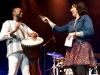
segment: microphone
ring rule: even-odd
[[[56,41],[54,35],[53,36],[54,41],[56,44]]]
[[[42,18],[44,17],[40,15],[39,14],[39,18],[43,19]],[[48,21],[45,17],[45,21],[48,22]]]
[[[43,16],[39,15],[39,18],[43,18]]]

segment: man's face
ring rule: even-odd
[[[16,8],[14,12],[14,17],[15,15],[18,19],[22,19],[23,15],[22,9],[18,8]]]

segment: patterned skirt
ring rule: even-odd
[[[68,48],[70,47],[67,48],[65,56],[65,64],[66,66],[75,65],[87,65],[91,67],[95,67],[96,66],[96,62],[94,56],[93,50],[89,42],[79,42],[75,41],[75,43],[74,41],[72,47]]]

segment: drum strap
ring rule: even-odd
[[[25,36],[21,28],[19,28],[24,38],[25,38]]]

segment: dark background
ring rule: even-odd
[[[44,39],[44,43],[43,44],[50,40],[50,39],[54,34],[56,42],[56,43],[52,40],[43,48],[42,49],[42,53],[40,61],[40,67],[43,74],[44,75],[44,69],[47,69],[46,70],[52,67],[53,63],[52,57],[47,55],[46,53],[50,52],[54,52],[62,54],[64,57],[66,47],[64,46],[65,40],[66,36],[67,38],[67,33],[60,34],[60,33],[53,32],[50,26],[46,23],[42,22],[40,18],[37,16],[40,15],[47,16],[48,18],[59,26],[62,26],[66,24],[73,19],[72,15],[70,11],[71,6],[73,2],[77,1],[81,1],[85,3],[87,7],[89,12],[89,16],[90,16],[93,22],[95,34],[94,35],[91,39],[91,44],[93,48],[95,54],[96,53],[100,53],[100,35],[100,4],[100,0],[2,0],[0,3],[0,29],[1,29],[3,22],[7,20],[11,20],[12,18],[12,9],[15,7],[21,7],[23,10],[24,15],[23,22],[27,24],[30,28],[38,33],[40,37],[42,37]],[[6,57],[6,42],[4,41],[0,41],[0,75],[7,75],[8,71],[8,61]],[[45,68],[44,67],[44,49],[45,51],[46,56],[45,63]],[[45,73],[48,75],[51,73],[48,71]],[[100,61],[99,57],[97,60],[98,64]],[[18,75],[21,75],[21,73],[19,69]]]

